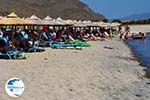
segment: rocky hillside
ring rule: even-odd
[[[18,15],[28,17],[34,14],[42,18],[43,18],[48,15],[55,18],[59,16],[65,19],[73,19],[90,20],[101,20],[105,18],[103,15],[93,12],[89,7],[89,6],[83,3],[79,0],[0,0],[0,14],[2,15],[6,15],[12,11],[16,12]]]

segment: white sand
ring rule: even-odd
[[[134,32],[147,32],[145,33],[150,32],[150,25],[130,25],[131,30],[132,34]]]
[[[29,54],[28,60],[0,60],[0,100],[149,100],[150,96],[150,86],[144,85],[143,80],[147,80],[145,78],[143,79],[139,78],[139,75],[144,75],[143,67],[139,66],[139,64],[132,55],[130,49],[126,46],[122,42],[118,41],[118,38],[114,38],[103,42],[101,41],[93,42],[89,42],[92,44],[92,48],[85,48],[82,50],[55,50],[48,48],[45,52],[41,53]],[[24,92],[22,96],[16,99],[11,97],[7,95],[4,88],[5,86],[5,82],[12,77],[17,77],[21,78],[24,82],[26,87]],[[115,48],[112,50],[104,49],[104,45],[109,45]],[[140,98],[136,96],[138,92],[142,95]]]

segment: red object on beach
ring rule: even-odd
[[[48,31],[49,27],[45,25],[44,27],[43,25],[43,30],[46,31]]]

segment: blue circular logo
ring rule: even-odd
[[[8,95],[12,97],[18,97],[22,95],[24,91],[25,87],[23,81],[21,79],[17,78],[12,78],[8,80],[5,85],[5,89]]]

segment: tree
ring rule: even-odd
[[[103,19],[103,22],[108,22],[108,19]]]
[[[119,19],[115,19],[113,20],[112,21],[112,22],[116,22],[121,23],[121,20]]]

